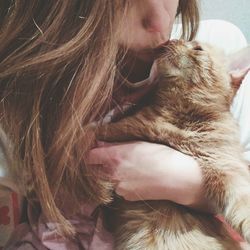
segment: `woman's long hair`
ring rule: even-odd
[[[105,192],[107,183],[91,168],[84,165],[84,156],[95,140],[94,136],[86,133],[85,125],[101,118],[105,109],[110,105],[117,64],[119,28],[127,8],[127,0],[60,0],[56,1],[40,0],[0,0],[0,95],[1,99],[0,110],[1,124],[13,146],[13,153],[14,163],[10,167],[16,176],[21,180],[20,184],[29,201],[39,201],[42,210],[48,220],[56,222],[61,226],[61,232],[66,235],[71,235],[75,231],[61,213],[62,201],[59,194],[65,195],[65,203],[71,202],[73,208],[77,209],[82,201],[87,200],[104,203],[109,201]],[[197,30],[198,22],[198,12],[196,0],[180,0],[178,13],[182,18],[184,28],[183,33],[186,37],[193,38]]]

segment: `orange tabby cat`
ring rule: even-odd
[[[117,122],[101,126],[98,130],[98,138],[108,141],[144,140],[164,144],[193,157],[199,164],[203,173],[203,183],[205,196],[215,208],[217,213],[222,214],[235,230],[239,232],[250,243],[250,177],[247,165],[242,156],[242,149],[239,142],[237,125],[230,113],[230,105],[238,86],[232,83],[231,79],[217,53],[207,45],[195,42],[171,41],[161,50],[161,55],[155,62],[159,76],[157,88],[148,106],[143,108],[132,116],[126,117]],[[172,250],[188,249],[197,250],[240,249],[240,246],[229,237],[227,232],[222,224],[212,216],[203,214],[172,202],[166,201],[128,202],[121,199],[116,205],[113,216],[115,220],[114,225],[114,232],[116,243],[116,249],[151,250],[155,249],[163,250],[167,249]]]

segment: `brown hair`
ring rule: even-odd
[[[72,203],[76,208],[84,198],[103,203],[108,202],[102,192],[104,183],[94,170],[84,165],[84,153],[88,151],[94,140],[94,136],[85,133],[85,125],[100,118],[107,107],[110,103],[117,64],[118,46],[117,37],[121,18],[126,12],[127,0],[104,0],[100,1],[88,0],[39,1],[19,0],[8,0],[0,2],[0,88],[1,102],[0,109],[2,126],[7,133],[14,146],[15,159],[18,163],[13,170],[19,176],[27,198],[31,201],[38,200],[45,215],[49,220],[57,222],[62,225],[62,233],[69,235],[73,233],[72,227],[63,216],[60,210],[61,203],[56,202],[59,191],[72,199]],[[196,0],[180,0],[178,13],[182,18],[184,35],[193,38],[197,30],[198,12]]]
[[[177,16],[180,15],[183,30],[181,38],[187,40],[193,40],[198,30],[199,22],[200,19],[199,12],[198,0],[189,0],[191,1],[185,0],[179,0],[179,5],[177,11]]]

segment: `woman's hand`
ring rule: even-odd
[[[117,183],[115,191],[119,195],[130,201],[143,200],[170,200],[183,205],[191,206],[195,208],[201,209],[207,205],[202,192],[202,176],[200,167],[194,159],[173,149],[163,145],[139,141],[127,143],[109,143],[99,142],[98,147],[93,149],[89,152],[88,159],[88,164],[100,164],[111,172],[113,180]]]

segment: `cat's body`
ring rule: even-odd
[[[111,141],[144,140],[164,144],[195,158],[202,169],[204,181],[204,192],[207,199],[211,201],[217,212],[222,214],[229,223],[249,242],[250,238],[250,177],[247,165],[243,158],[236,124],[230,113],[230,106],[236,87],[231,84],[229,76],[226,71],[211,53],[210,49],[202,44],[202,48],[196,42],[188,43],[173,41],[168,44],[161,57],[156,61],[159,74],[159,81],[157,89],[148,106],[142,109],[132,116],[127,117],[115,123],[105,125],[100,128],[98,134],[101,139]],[[204,250],[208,249],[215,250],[223,249],[232,250],[240,249],[238,243],[231,239],[222,224],[212,216],[196,212],[182,206],[166,201],[128,202],[122,201],[117,204],[115,228],[116,249],[181,250],[181,249]]]

